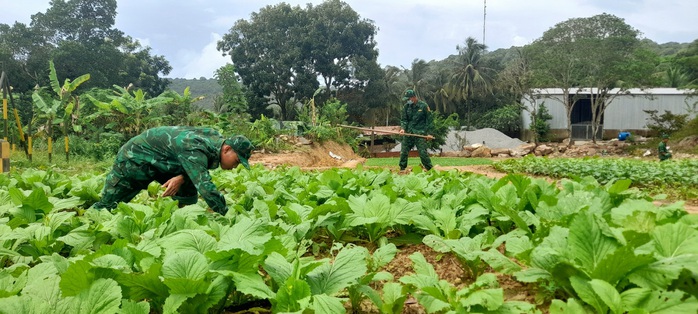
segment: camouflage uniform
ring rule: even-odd
[[[662,161],[667,160],[672,158],[672,154],[668,151],[665,141],[661,141],[658,146],[658,156],[660,161]],[[662,138],[664,139],[668,139],[668,135],[663,135]]]
[[[208,170],[219,167],[221,156],[221,148],[224,143],[232,146],[244,167],[249,168],[248,160],[253,146],[244,136],[238,136],[227,139],[214,129],[197,127],[165,126],[150,129],[128,141],[119,151],[112,169],[107,176],[101,200],[93,206],[98,209],[105,208],[112,209],[120,202],[128,202],[144,189],[154,180],[162,184],[176,176],[183,175],[184,181],[173,199],[179,200],[181,206],[197,203],[197,191],[214,211],[224,214],[228,211],[225,200],[212,181]]]
[[[430,134],[433,124],[433,117],[428,105],[423,101],[420,100],[413,104],[405,103],[403,109],[401,119],[401,128],[407,133],[426,135]],[[407,167],[408,155],[413,146],[417,147],[422,165],[428,170],[432,168],[432,164],[427,151],[427,144],[424,138],[409,136],[404,136],[401,145],[401,149],[399,166],[402,171]],[[405,101],[411,97],[415,96],[414,90],[406,90],[403,100]]]

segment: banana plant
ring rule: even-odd
[[[49,77],[51,88],[58,98],[47,102],[37,90],[32,96],[34,104],[40,111],[43,118],[47,119],[48,150],[49,162],[51,162],[52,150],[52,140],[53,138],[52,129],[53,124],[62,124],[64,132],[66,161],[69,161],[69,125],[73,125],[74,130],[78,132],[81,131],[81,126],[76,124],[78,116],[77,113],[79,109],[79,97],[72,94],[80,85],[90,79],[90,74],[84,74],[73,80],[66,78],[62,86],[59,83],[57,75],[53,61],[49,61]],[[61,119],[56,118],[62,108],[63,114]]]
[[[146,93],[139,89],[132,93],[130,90],[131,86],[126,88],[115,85],[114,86],[116,96],[109,96],[110,102],[101,101],[90,95],[86,96],[94,105],[100,109],[93,118],[106,117],[113,117],[112,126],[116,131],[126,135],[137,135],[147,128],[154,120],[149,118],[154,109],[173,101],[173,98],[167,97],[161,95],[153,98],[146,98]]]

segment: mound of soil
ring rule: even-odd
[[[341,144],[331,141],[320,143],[312,143],[308,145],[303,145],[292,151],[288,151],[277,153],[268,153],[254,152],[249,160],[250,164],[256,164],[260,163],[270,168],[274,168],[278,166],[297,166],[306,169],[320,169],[338,167],[355,168],[359,163],[363,163],[365,159],[356,154],[350,146],[345,144]]]

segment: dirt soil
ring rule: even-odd
[[[281,166],[297,166],[304,170],[321,170],[336,167],[354,168],[359,164],[365,162],[365,158],[361,157],[355,153],[350,146],[331,142],[315,143],[309,145],[301,145],[297,150],[278,153],[264,153],[254,152],[249,160],[250,164],[262,164],[269,168],[275,168]]]

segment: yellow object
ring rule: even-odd
[[[7,103],[8,105],[7,99],[3,98],[3,119],[6,120],[8,119],[7,110]]]
[[[12,111],[14,111],[15,121],[16,119],[16,124],[18,128],[20,139],[21,143],[22,142],[25,140],[24,137],[23,128],[22,130],[20,119],[18,114],[18,110],[16,108]]]
[[[4,141],[0,141],[0,155],[2,159],[1,160],[1,167],[0,172],[6,173],[5,172],[10,172],[10,146],[9,142],[2,140]]]
[[[52,138],[49,137],[48,140],[48,152],[49,154],[52,153]]]
[[[68,153],[69,151],[69,139],[67,136],[63,139],[65,139],[65,152]]]
[[[31,155],[32,153],[32,137],[30,136],[28,136],[28,155]]]

